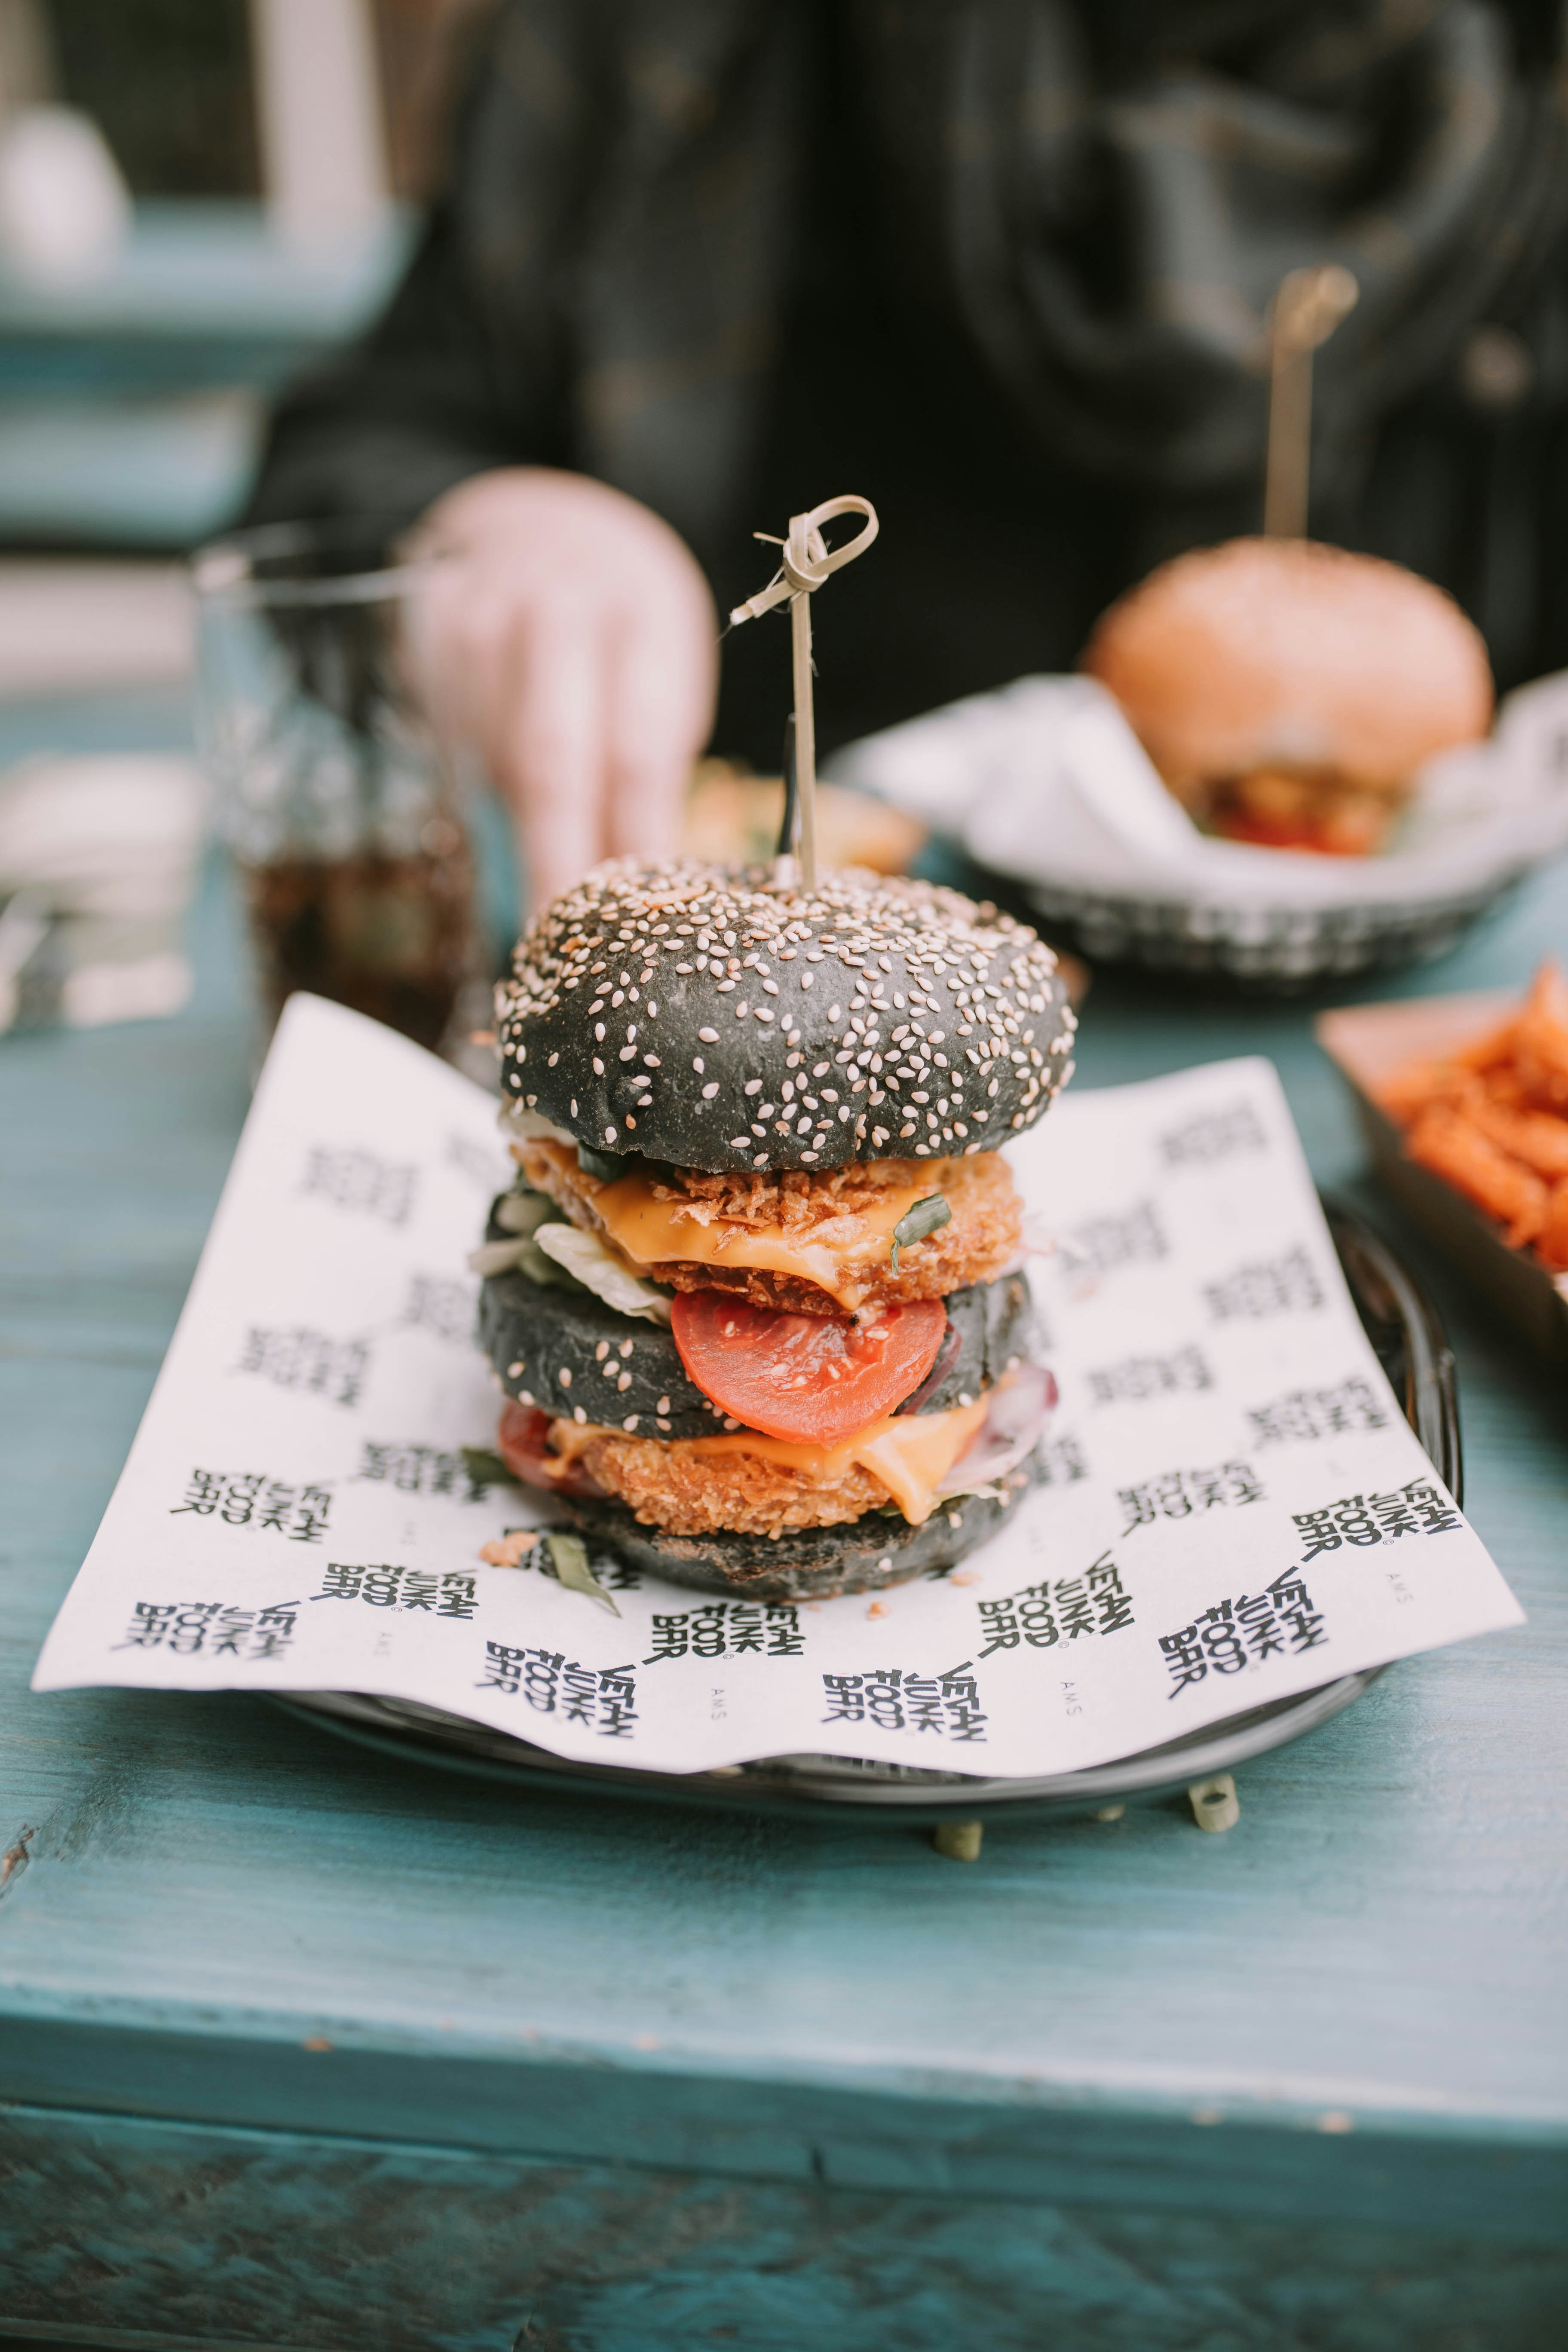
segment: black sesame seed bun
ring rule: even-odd
[[[647,1437],[678,1439],[712,1435],[725,1424],[714,1406],[687,1375],[669,1329],[658,1324],[624,1315],[579,1286],[542,1286],[514,1269],[486,1278],[479,1292],[479,1339],[508,1396],[564,1418],[580,1410],[586,1421]],[[935,1368],[941,1378],[919,1394],[915,1411],[943,1412],[993,1387],[1009,1364],[1028,1352],[1034,1318],[1026,1283],[1016,1274],[953,1292],[945,1300],[949,1328]],[[503,1237],[492,1220],[490,1239]]]
[[[603,866],[538,913],[515,952],[513,976],[497,991],[498,1024],[505,1095],[591,1147],[707,1171],[823,1169],[883,1157],[950,1156],[992,1149],[1036,1123],[1069,1075],[1075,1022],[1055,957],[1026,927],[943,887],[851,871],[829,875],[814,893],[773,887],[770,868],[622,861]]]
[[[1033,1456],[998,1483],[999,1496],[970,1496],[940,1505],[923,1523],[915,1527],[894,1513],[870,1512],[858,1520],[826,1528],[784,1531],[776,1538],[721,1531],[700,1536],[675,1536],[640,1523],[627,1506],[613,1498],[562,1497],[560,1506],[580,1532],[626,1563],[679,1585],[764,1601],[802,1601],[875,1590],[954,1567],[1005,1526],[1039,1475]]]

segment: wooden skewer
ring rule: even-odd
[[[809,892],[817,887],[815,741],[810,597],[834,572],[870,546],[880,529],[875,510],[868,500],[850,493],[826,501],[806,513],[791,518],[779,572],[763,591],[731,611],[731,625],[738,625],[789,601],[791,611],[795,766],[799,813],[801,885]],[[823,523],[850,512],[865,518],[862,530],[843,545],[830,551],[821,531]],[[779,879],[790,880],[781,856]]]
[[[1331,335],[1360,298],[1354,275],[1337,264],[1292,270],[1281,279],[1269,310],[1268,331],[1270,385],[1263,529],[1266,536],[1305,538],[1308,528],[1310,472],[1312,355]]]

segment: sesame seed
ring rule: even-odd
[[[557,1377],[559,1384],[563,1388],[570,1389],[573,1380],[573,1376],[569,1368],[563,1367],[558,1371]]]

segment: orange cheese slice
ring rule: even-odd
[[[708,1224],[692,1216],[681,1202],[658,1200],[647,1177],[633,1172],[599,1190],[592,1202],[614,1244],[640,1274],[650,1272],[665,1262],[679,1261],[763,1270],[809,1281],[851,1309],[859,1302],[862,1286],[857,1276],[888,1261],[895,1227],[910,1207],[932,1189],[931,1184],[889,1188],[866,1208],[823,1217],[792,1234],[776,1225],[756,1225],[719,1218]]]
[[[700,1457],[736,1453],[760,1457],[794,1469],[809,1481],[837,1483],[852,1465],[863,1467],[882,1483],[910,1524],[921,1525],[936,1506],[936,1488],[965,1451],[986,1417],[990,1401],[984,1396],[973,1403],[937,1413],[884,1416],[833,1446],[790,1443],[752,1432],[686,1440],[657,1441]],[[560,1420],[552,1426],[551,1444],[564,1456],[575,1455],[596,1438],[622,1436],[619,1431]]]

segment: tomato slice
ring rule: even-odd
[[[671,1312],[674,1341],[689,1376],[724,1412],[749,1428],[787,1442],[834,1444],[884,1416],[920,1386],[937,1354],[946,1325],[946,1309],[941,1299],[890,1306],[863,1320],[782,1312],[749,1306],[713,1289],[678,1293]]]
[[[1365,854],[1370,844],[1340,843],[1326,837],[1319,826],[1305,820],[1277,822],[1227,810],[1215,819],[1215,830],[1220,837],[1254,845],[1327,856],[1357,856]]]
[[[498,1449],[508,1468],[523,1483],[550,1493],[591,1496],[601,1491],[578,1461],[554,1454],[547,1444],[552,1418],[541,1410],[511,1401],[502,1409],[498,1430]]]

